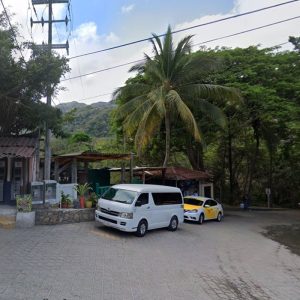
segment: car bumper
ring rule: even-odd
[[[118,217],[103,213],[101,211],[97,210],[95,212],[95,221],[99,222],[104,225],[110,227],[115,228],[122,231],[129,232],[135,232],[137,228],[132,219],[127,219]]]
[[[198,221],[199,219],[199,214],[197,213],[184,213],[184,220],[191,221]]]

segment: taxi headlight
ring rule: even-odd
[[[123,213],[119,213],[119,217],[127,219],[133,219],[133,213],[121,212]]]
[[[189,212],[193,213],[197,213],[199,211],[196,209],[192,209],[194,210],[189,210]]]

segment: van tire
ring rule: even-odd
[[[147,229],[148,225],[146,220],[141,220],[138,225],[137,230],[135,234],[137,237],[141,237],[145,236],[146,232],[147,234]]]
[[[178,218],[175,216],[173,216],[170,221],[170,223],[168,227],[168,230],[171,231],[176,231],[178,227]]]

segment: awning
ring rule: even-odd
[[[0,159],[3,158],[7,157],[22,158],[29,158],[33,156],[36,148],[37,140],[36,138],[20,137],[0,137]]]

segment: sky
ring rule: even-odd
[[[288,1],[286,0],[125,0],[71,0],[70,14],[72,21],[67,27],[63,24],[58,24],[53,27],[53,33],[54,43],[64,43],[68,39],[70,46],[70,62],[71,72],[60,82],[63,89],[53,100],[54,105],[67,102],[76,101],[88,104],[100,101],[110,101],[113,91],[124,84],[129,77],[133,77],[135,73],[128,73],[130,65],[75,79],[69,80],[70,78],[118,65],[141,59],[145,53],[151,55],[151,46],[149,41],[109,51],[72,59],[73,56],[95,51],[133,41],[150,37],[152,33],[160,34],[165,33],[168,25],[176,30],[276,4]],[[193,43],[198,44],[205,41],[279,21],[300,15],[300,0],[289,4],[250,15],[182,32],[174,35],[175,42],[187,35],[193,35]],[[248,33],[204,44],[208,47],[247,47],[251,45],[260,45],[260,47],[268,47],[287,42],[289,36],[300,36],[300,18],[294,20]],[[5,6],[12,15],[12,23],[18,24],[20,33],[19,42],[26,40],[32,40],[36,43],[47,42],[47,26],[34,25],[32,30],[30,24],[30,16],[35,20],[43,16],[47,19],[47,9],[45,5],[36,6],[37,17],[32,9],[31,0],[2,0]],[[66,17],[67,11],[67,5],[58,4],[54,6],[54,16],[55,20]],[[283,49],[291,49],[291,45],[284,45]],[[59,50],[60,55],[67,55],[64,50]],[[201,46],[197,45],[193,48],[194,52]]]

